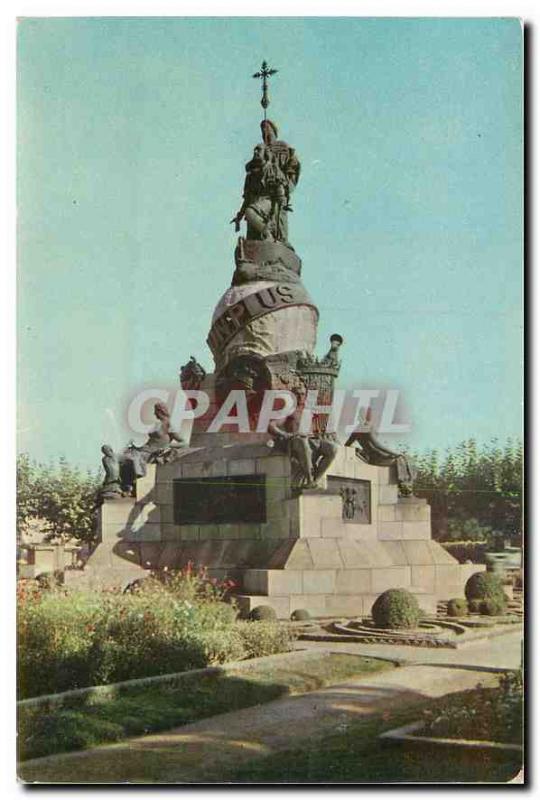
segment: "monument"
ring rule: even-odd
[[[142,447],[130,446],[118,455],[104,444],[105,478],[99,522],[99,542],[80,575],[70,574],[67,580],[82,586],[123,585],[152,568],[181,568],[189,562],[207,567],[210,575],[235,579],[238,589],[235,600],[244,614],[260,604],[271,605],[282,619],[301,607],[315,616],[366,615],[383,590],[404,587],[416,595],[425,612],[434,612],[440,600],[462,595],[464,584],[478,565],[461,565],[431,538],[430,506],[413,494],[414,471],[407,458],[380,445],[369,430],[353,434],[344,444],[331,429],[324,408],[330,406],[340,369],[341,350],[349,347],[340,334],[331,333],[328,353],[318,358],[315,353],[320,314],[304,282],[302,262],[291,243],[289,225],[294,193],[300,183],[301,165],[295,149],[280,137],[277,125],[267,117],[269,78],[277,72],[264,63],[254,77],[262,81],[261,139],[246,165],[241,205],[231,221],[238,232],[231,283],[215,306],[206,341],[214,359],[214,372],[207,372],[192,355],[179,372],[182,389],[204,393],[209,399],[207,410],[195,419],[189,444],[170,428],[169,410],[160,403],[155,404],[156,428]],[[267,414],[268,391],[290,393],[296,400],[294,410],[277,418]],[[303,414],[312,399],[316,400],[309,431],[302,427]],[[249,420],[248,430],[242,429],[231,412],[236,403],[237,417]]]

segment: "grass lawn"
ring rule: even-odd
[[[416,701],[396,712],[389,711],[377,717],[353,722],[339,731],[318,741],[308,737],[296,748],[253,759],[249,764],[221,776],[221,780],[244,783],[343,783],[433,782],[437,783],[468,782],[506,782],[516,775],[520,767],[519,756],[505,754],[489,756],[479,752],[451,752],[426,746],[410,750],[396,744],[380,742],[377,737],[380,733],[423,717],[422,711],[432,709],[435,714],[441,707],[441,698],[428,701]],[[448,695],[454,705],[459,706],[470,701],[471,695],[469,691]]]
[[[171,684],[126,688],[113,697],[90,695],[84,698],[70,699],[64,706],[47,711],[32,709],[19,709],[19,756],[21,760],[91,747],[98,744],[122,740],[127,737],[165,730],[225,712],[265,703],[288,694],[303,693],[344,680],[355,675],[393,668],[391,664],[373,659],[347,654],[320,654],[319,658],[295,654],[290,660],[280,659],[274,663],[270,660],[259,665],[201,676],[187,676]]]

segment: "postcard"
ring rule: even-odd
[[[26,784],[499,784],[523,781],[523,407],[524,29],[517,18],[173,17],[27,17],[18,22],[18,432],[17,485],[18,779]]]

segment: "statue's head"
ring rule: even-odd
[[[277,139],[278,133],[278,129],[275,123],[270,120],[263,120],[260,125],[262,134],[263,142],[268,145],[273,143]]]
[[[154,413],[156,417],[160,420],[168,419],[170,415],[167,406],[162,402],[157,402],[154,406]]]
[[[108,445],[103,445],[101,448],[101,452],[106,456],[110,457],[114,456],[114,452],[112,447]]]
[[[342,336],[338,334],[333,334],[330,338],[330,343],[331,349],[332,351],[336,351],[340,348],[344,341]]]
[[[262,144],[257,144],[254,149],[253,158],[255,161],[262,162],[264,161],[265,151],[265,146]]]

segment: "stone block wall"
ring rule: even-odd
[[[248,442],[222,441],[218,444],[206,435],[199,435],[200,446],[188,448],[175,463],[149,466],[147,475],[137,482],[136,497],[107,501],[101,508],[101,543],[87,561],[87,578],[126,582],[149,568],[165,567],[180,568],[190,561],[207,567],[213,576],[234,578],[240,585],[237,601],[244,612],[260,604],[272,605],[281,618],[301,607],[319,616],[367,615],[377,595],[389,588],[405,588],[415,594],[425,612],[434,612],[438,600],[463,595],[463,585],[471,573],[483,568],[478,565],[461,565],[430,537],[430,508],[424,499],[399,497],[390,469],[367,465],[355,456],[354,449],[341,446],[333,464],[317,489],[296,493],[291,485],[291,466],[289,456],[269,446],[265,437],[248,434]],[[338,481],[363,481],[364,496],[369,499],[369,512],[361,520],[344,518],[344,506]],[[175,482],[186,480],[200,496],[194,506],[198,519],[180,523],[183,509],[175,508]],[[232,478],[256,492],[256,522],[241,520],[246,507],[228,492]],[[224,510],[221,506],[205,508],[222,490],[231,507]]]

